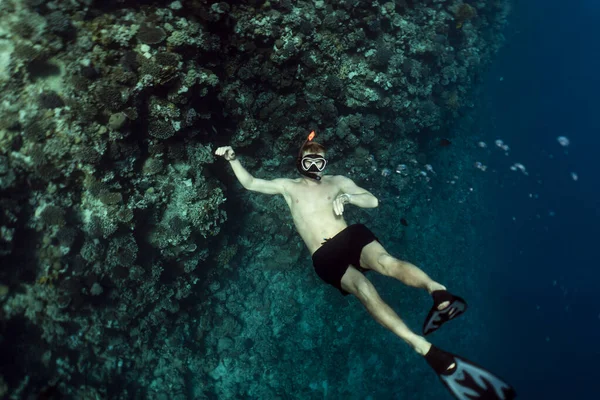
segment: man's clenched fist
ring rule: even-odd
[[[226,160],[230,161],[235,159],[236,158],[235,153],[231,146],[224,146],[216,149],[215,154],[215,155],[219,156],[223,156]]]

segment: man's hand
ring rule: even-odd
[[[333,207],[334,211],[337,216],[341,216],[343,213],[345,204],[349,204],[350,202],[351,195],[346,193],[342,193],[344,194],[339,194],[333,202]]]
[[[220,156],[222,156],[228,161],[234,160],[236,158],[235,153],[231,146],[224,146],[216,149],[215,154],[215,155]]]

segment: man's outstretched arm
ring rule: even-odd
[[[265,180],[253,177],[241,164],[237,159],[233,150],[230,146],[225,146],[223,147],[219,147],[215,152],[216,155],[224,157],[227,161],[229,161],[234,173],[244,188],[249,190],[267,194],[283,194],[285,187],[285,183],[286,179]]]
[[[215,155],[222,156],[225,160],[229,161],[232,168],[237,178],[244,188],[248,188],[252,181],[253,177],[241,164],[239,160],[237,160],[235,153],[231,146],[224,146],[219,148],[215,151]]]

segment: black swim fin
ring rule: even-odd
[[[467,310],[468,306],[464,299],[461,298],[452,294],[446,290],[437,290],[432,292],[432,296],[434,301],[434,304],[425,320],[423,327],[423,335],[428,335],[441,327],[444,323],[461,315]],[[441,310],[438,310],[438,306],[445,301],[449,302],[448,306]]]
[[[470,361],[451,353],[442,350],[432,345],[431,349],[425,356],[426,361],[434,370],[442,382],[455,398],[459,400],[513,400],[516,396],[516,392],[512,387],[495,375]],[[452,368],[448,368],[453,364],[456,364]]]

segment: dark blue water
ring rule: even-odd
[[[494,239],[490,244],[488,265],[493,265],[493,289],[489,294],[489,323],[493,325],[494,348],[489,351],[489,363],[517,388],[520,399],[549,399],[600,398],[596,391],[600,377],[600,263],[597,258],[600,247],[600,181],[598,169],[600,141],[600,1],[518,1],[512,18],[514,23],[507,35],[507,45],[500,53],[489,74],[485,96],[487,126],[482,127],[488,143],[499,137],[511,147],[508,157],[498,152],[490,158],[490,202],[495,215],[488,227]],[[528,176],[508,169],[516,161],[527,167]],[[570,139],[570,147],[561,147],[556,138],[563,135]],[[573,179],[571,172],[577,173],[578,181]]]

